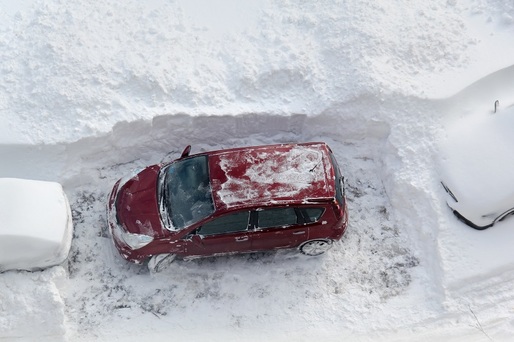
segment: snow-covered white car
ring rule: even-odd
[[[496,111],[488,110],[477,111],[460,119],[449,127],[447,137],[442,145],[441,153],[442,157],[441,166],[442,184],[448,195],[447,203],[457,217],[470,226],[480,230],[488,228],[514,213],[514,105]]]
[[[66,259],[70,249],[73,232],[73,225],[70,207],[66,196],[61,185],[54,182],[9,178],[0,178],[0,272],[8,270],[37,270],[63,263]]]

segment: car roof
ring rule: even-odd
[[[284,144],[244,147],[210,152],[206,153],[209,158],[209,170],[214,203],[217,211],[230,210],[239,208],[278,205],[288,205],[306,202],[326,201],[335,197],[335,175],[329,154],[330,149],[325,143],[315,142],[313,143]]]
[[[64,232],[71,215],[68,214],[69,206],[61,185],[55,182],[10,178],[0,178],[0,237],[13,236],[52,241],[58,244],[62,242]]]

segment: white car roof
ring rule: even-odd
[[[67,255],[70,247],[72,232],[72,226],[70,208],[66,197],[60,184],[53,182],[8,178],[0,178],[0,265],[3,270],[16,268],[27,269],[39,268],[57,264],[63,261]]]

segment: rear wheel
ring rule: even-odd
[[[321,239],[316,239],[318,240],[314,240],[308,241],[301,245],[299,249],[300,249],[301,253],[306,254],[304,255],[315,256],[320,255],[324,253],[329,250],[332,246],[332,242],[331,240]]]
[[[148,267],[151,273],[156,273],[160,272],[165,269],[173,262],[177,255],[173,254],[159,254],[151,257],[148,263]]]

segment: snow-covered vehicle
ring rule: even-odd
[[[73,225],[70,207],[66,196],[60,184],[53,182],[31,180],[11,178],[0,178],[0,272],[8,270],[37,270],[61,264],[66,260],[70,249],[73,232]]]
[[[494,112],[485,110],[474,113],[458,120],[448,130],[448,134],[442,145],[442,155],[441,166],[442,184],[448,195],[447,203],[459,219],[474,228],[480,230],[488,228],[514,213],[514,157],[514,105]]]
[[[165,258],[179,256],[185,258],[286,248],[299,248],[302,253],[309,255],[319,255],[329,249],[334,241],[339,240],[344,234],[347,224],[347,213],[343,178],[332,152],[326,143],[306,143],[257,146],[206,152],[189,156],[190,145],[179,159],[167,164],[150,166],[131,178],[117,181],[110,195],[108,205],[109,224],[115,246],[125,259],[138,263],[150,259],[150,269]]]

